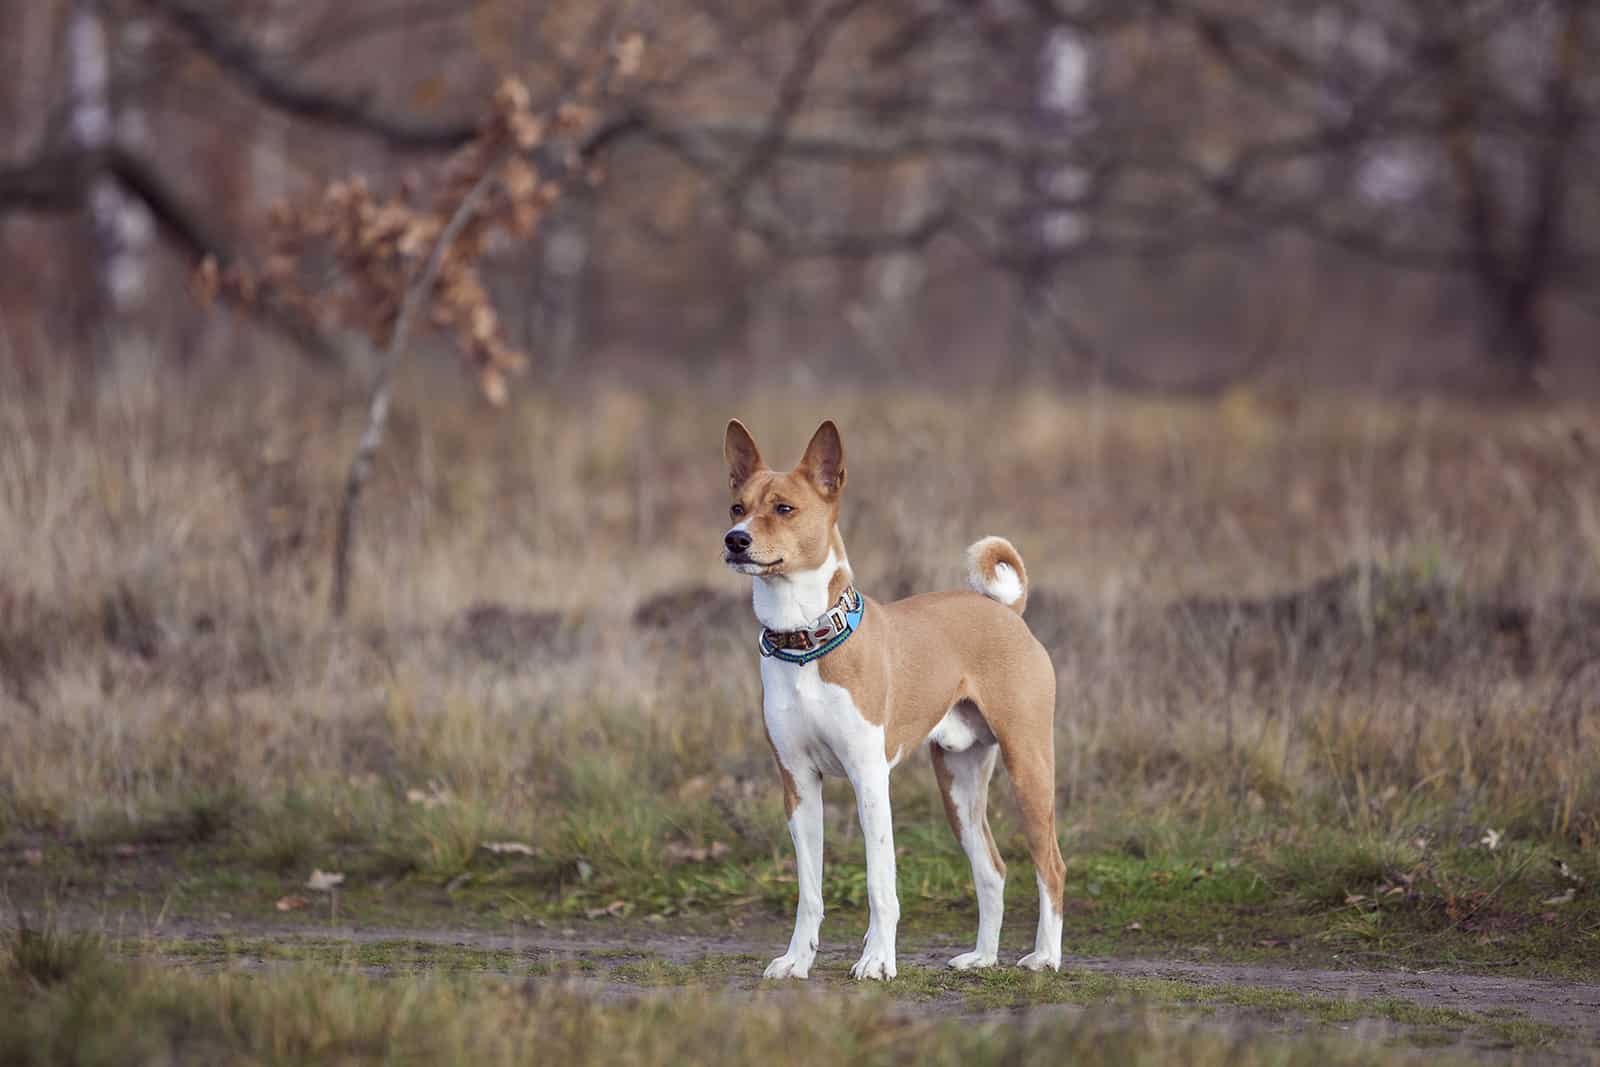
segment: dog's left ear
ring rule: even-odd
[[[798,467],[827,498],[834,498],[842,491],[846,482],[846,473],[842,443],[836,426],[831,419],[822,423],[814,434]]]

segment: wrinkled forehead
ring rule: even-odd
[[[779,498],[792,502],[821,499],[820,495],[809,480],[793,472],[781,473],[768,470],[755,473],[740,486],[732,490],[733,499],[758,506],[774,498]]]

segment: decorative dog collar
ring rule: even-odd
[[[826,613],[804,629],[785,631],[762,629],[759,640],[761,654],[797,664],[803,664],[819,658],[841,645],[859,626],[864,613],[864,600],[854,586],[846,587],[836,604]]]

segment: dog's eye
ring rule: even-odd
[[[776,513],[780,515],[787,515],[791,513],[795,510],[793,506],[785,503],[780,503],[775,506]]]
[[[745,511],[743,504],[734,504],[730,510],[731,515],[735,517],[743,515]]]

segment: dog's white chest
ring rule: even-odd
[[[854,778],[856,771],[884,763],[884,727],[867,722],[848,689],[822,681],[817,663],[798,665],[771,658],[761,660],[764,719],[773,744],[786,767],[811,767],[823,773]]]

